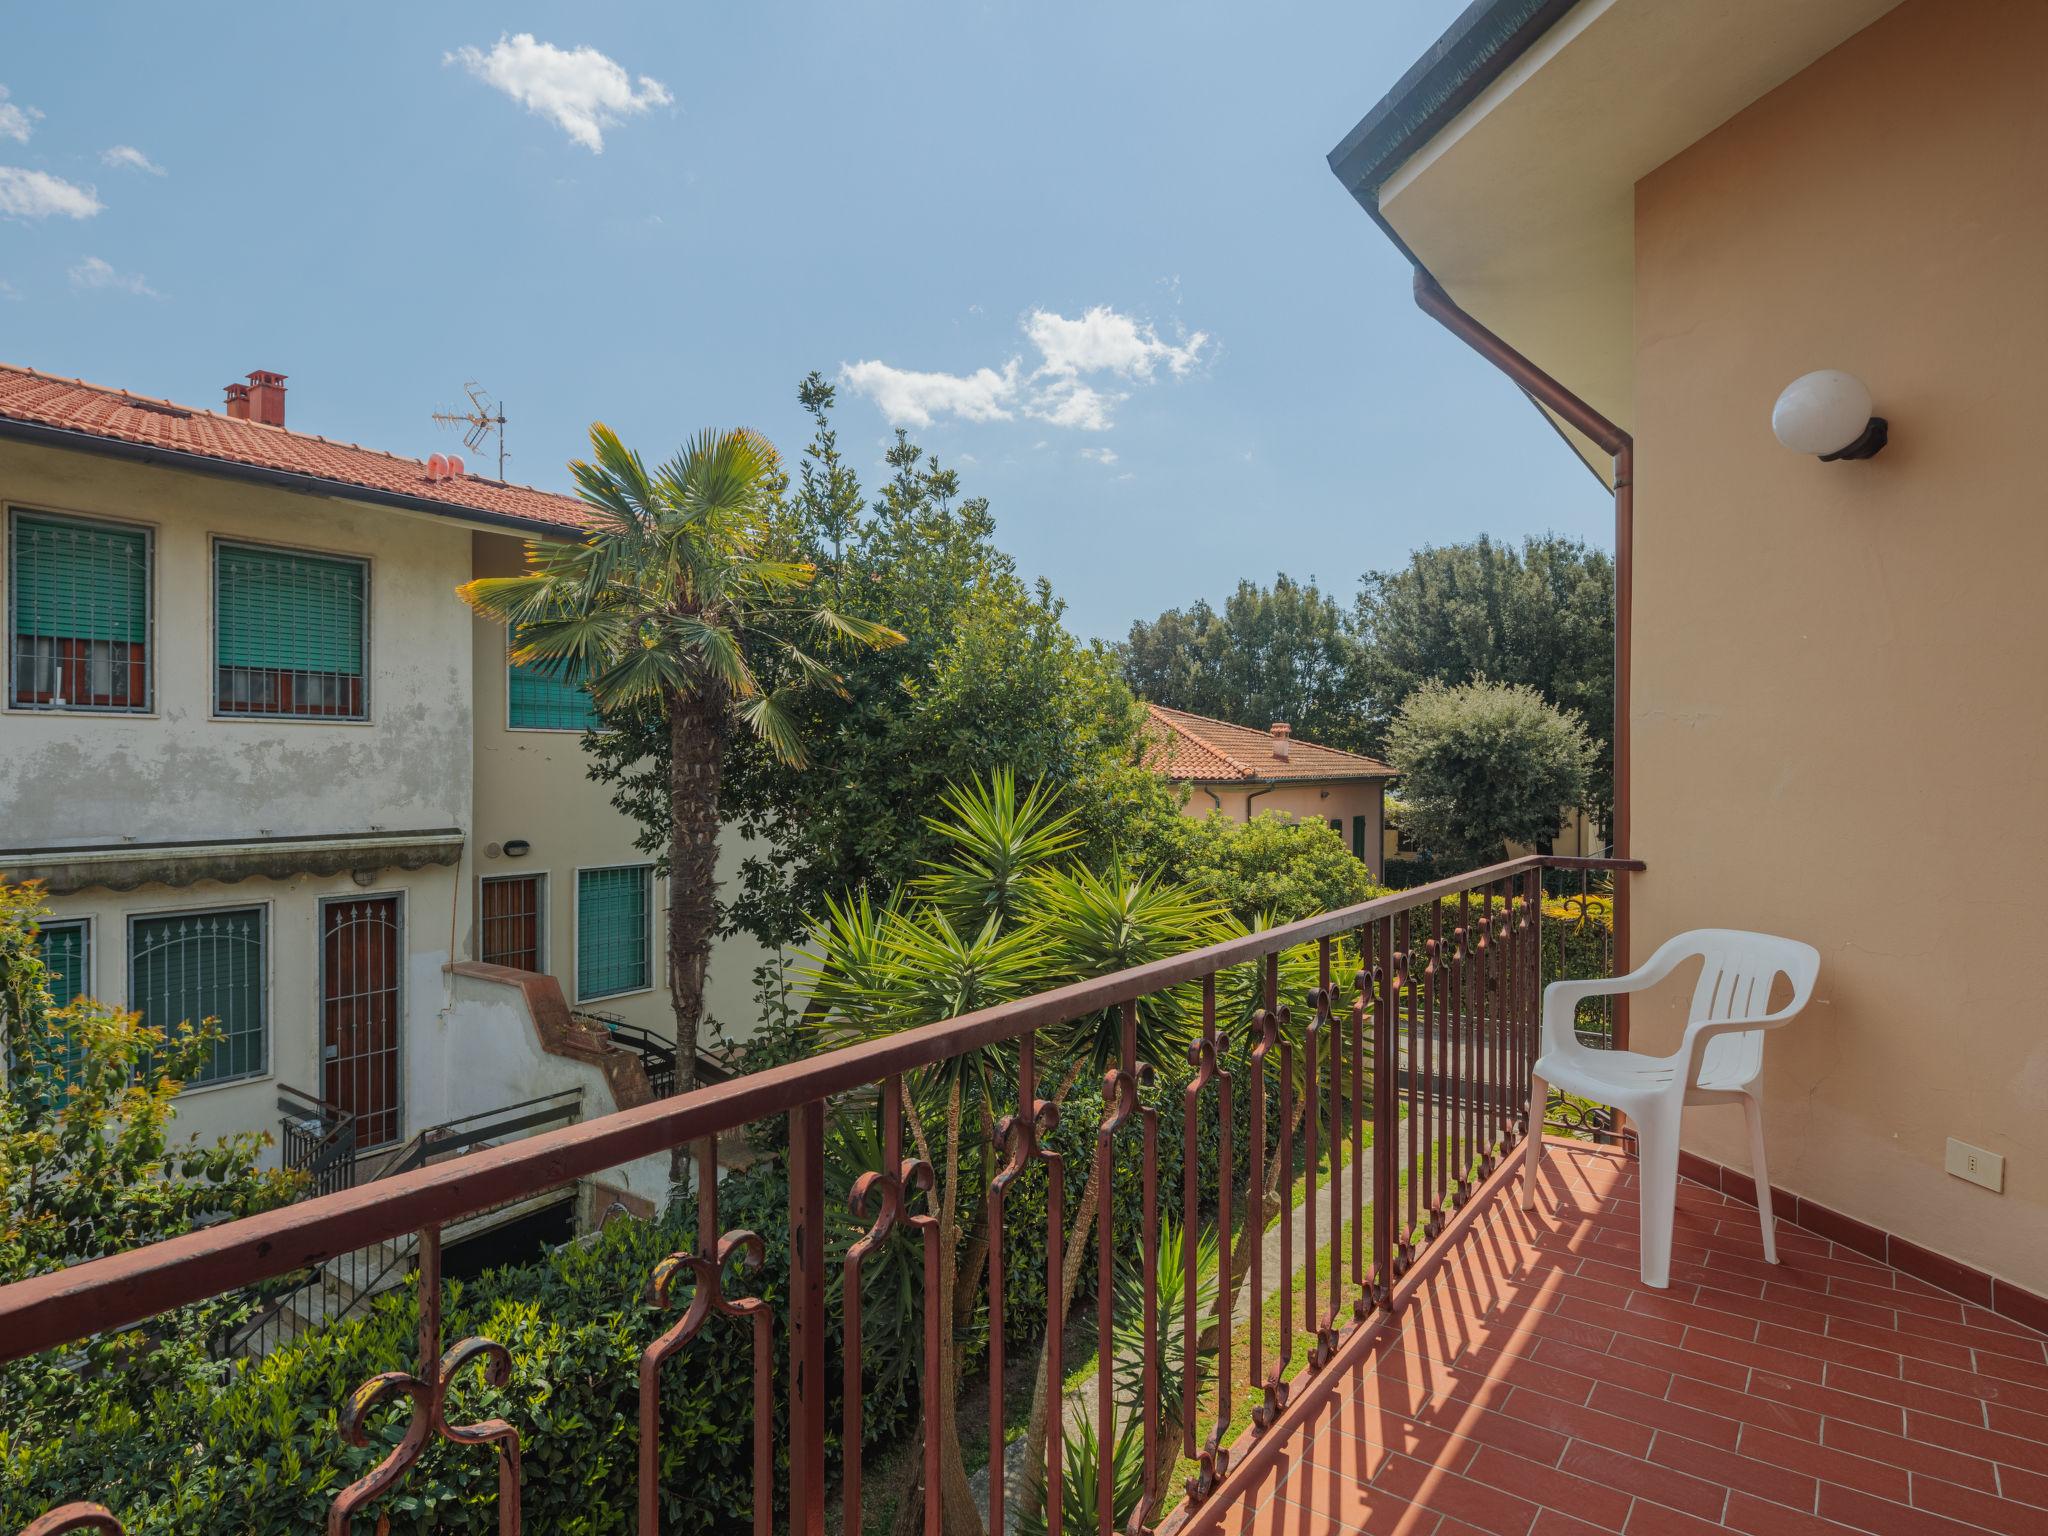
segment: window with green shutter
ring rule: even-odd
[[[262,1074],[267,1068],[266,933],[262,907],[131,918],[129,934],[129,1006],[141,1013],[144,1024],[171,1034],[182,1024],[217,1019],[221,1035],[193,1083],[209,1083]]]
[[[584,1001],[646,989],[652,985],[651,936],[652,867],[643,865],[581,870],[577,878],[577,994]]]
[[[221,542],[215,546],[215,616],[218,713],[241,715],[301,716],[364,719],[367,711],[367,565],[359,560]]]
[[[9,699],[15,707],[136,712],[150,708],[151,544],[147,530],[81,519],[17,511],[8,525]]]
[[[61,1009],[86,994],[89,986],[89,924],[82,920],[46,920],[39,924],[38,939],[40,954],[46,973],[46,986],[54,1005]],[[58,1070],[62,1081],[68,1081],[78,1072],[83,1060],[83,1050],[74,1042],[69,1042]]]
[[[560,674],[556,663],[516,663],[508,661],[508,726],[513,729],[583,731],[595,727],[596,715],[589,693],[580,683]],[[517,646],[516,634],[510,641],[511,649]]]

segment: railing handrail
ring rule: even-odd
[[[1528,855],[1319,915],[822,1054],[380,1180],[0,1287],[0,1361],[22,1357],[287,1272],[314,1267],[341,1253],[441,1225],[543,1188],[556,1186],[887,1079],[1162,991],[1227,968],[1353,930],[1433,901],[1541,868],[1640,871],[1641,861]]]

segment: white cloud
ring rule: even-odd
[[[915,372],[872,359],[842,366],[841,379],[850,389],[871,399],[893,426],[924,428],[943,415],[969,421],[1009,420],[1019,415],[1055,426],[1084,431],[1108,431],[1116,408],[1131,392],[1104,386],[1105,376],[1132,384],[1154,383],[1161,370],[1175,377],[1185,376],[1195,368],[1211,338],[1196,331],[1177,346],[1161,340],[1151,324],[1098,305],[1074,320],[1046,310],[1031,310],[1019,324],[1040,359],[1028,372],[1021,357],[1011,357],[999,371],[985,366],[970,374]]]
[[[20,143],[27,143],[34,127],[45,115],[35,107],[16,106],[9,99],[9,90],[4,86],[0,86],[0,136],[11,138]]]
[[[0,165],[0,214],[42,219],[58,214],[81,220],[95,215],[104,209],[93,188],[72,183],[42,171]]]
[[[1118,460],[1118,455],[1114,450],[1106,447],[1084,448],[1080,451],[1081,456],[1106,466],[1115,464]]]
[[[122,292],[136,296],[158,297],[141,273],[123,274],[99,256],[89,256],[68,270],[72,287],[81,290],[97,290]]]
[[[488,52],[467,45],[444,55],[444,63],[459,63],[471,74],[562,129],[573,141],[598,154],[603,150],[603,130],[617,125],[623,117],[672,104],[673,97],[662,83],[644,74],[635,81],[620,64],[588,45],[566,50],[539,41],[530,33],[502,36]]]
[[[19,300],[21,296],[18,290],[4,277],[0,277],[0,299],[11,300]]]
[[[1059,378],[1033,392],[1025,408],[1027,415],[1051,425],[1087,431],[1107,431],[1113,424],[1112,413],[1114,406],[1129,398],[1127,392],[1106,393],[1071,378]]]
[[[1177,377],[1192,369],[1209,337],[1196,331],[1179,347],[1161,341],[1151,325],[1104,306],[1095,306],[1075,320],[1044,310],[1032,310],[1021,323],[1026,334],[1043,356],[1042,374],[1071,377],[1083,373],[1111,372],[1130,379],[1149,379],[1162,363]]]
[[[1019,384],[1018,364],[1013,359],[1001,373],[985,367],[968,376],[903,370],[876,360],[864,360],[841,367],[841,380],[855,392],[871,399],[892,426],[927,428],[941,414],[976,422],[1009,420]]]
[[[131,145],[117,145],[104,150],[100,157],[102,163],[110,168],[134,170],[161,177],[167,174],[164,168],[152,161],[144,152]]]

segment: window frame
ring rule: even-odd
[[[375,562],[371,556],[355,552],[251,538],[242,535],[214,532],[208,537],[208,619],[206,669],[209,719],[223,722],[250,721],[360,727],[374,724],[376,699],[373,684]],[[356,714],[267,711],[248,709],[225,710],[221,709],[220,654],[220,558],[222,549],[230,547],[266,553],[359,565],[363,574],[361,640],[362,709]]]
[[[494,882],[531,879],[537,883],[536,906],[536,932],[537,974],[553,975],[549,964],[552,933],[550,918],[551,885],[549,869],[535,869],[478,876],[475,921],[476,934],[475,953],[479,963],[494,963],[485,958],[485,921],[483,888]]]
[[[656,939],[656,887],[655,864],[645,861],[624,861],[575,867],[572,894],[571,928],[573,939],[573,991],[576,1005],[592,1004],[654,992],[657,986]],[[586,991],[582,968],[582,876],[617,869],[639,870],[645,878],[646,900],[646,983],[638,987],[592,995]]]
[[[9,501],[5,505],[5,556],[0,575],[0,631],[7,648],[4,697],[0,697],[0,711],[28,716],[83,715],[101,718],[151,718],[158,713],[158,525],[146,522],[96,513]],[[144,556],[144,700],[139,706],[17,703],[15,697],[16,670],[20,662],[15,631],[15,560],[19,546],[18,521],[22,516],[94,525],[142,535]]]
[[[258,916],[259,954],[259,994],[262,1010],[262,1070],[186,1083],[181,1086],[179,1098],[272,1080],[277,1074],[275,1043],[275,952],[272,940],[275,927],[273,903],[266,899],[252,902],[210,903],[130,911],[124,914],[124,1006],[140,1014],[135,985],[135,931],[137,923],[179,917],[196,917],[254,911]]]

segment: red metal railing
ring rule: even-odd
[[[1269,1433],[1298,1387],[1394,1305],[1396,1283],[1444,1237],[1448,1218],[1527,1131],[1527,1087],[1544,973],[1542,872],[1640,870],[1636,862],[1529,857],[755,1074],[0,1289],[0,1361],[48,1350],[386,1240],[417,1233],[421,1253],[418,1361],[366,1381],[351,1398],[340,1427],[359,1446],[370,1411],[405,1396],[415,1412],[399,1445],[330,1503],[328,1532],[344,1536],[354,1515],[371,1516],[433,1438],[496,1449],[501,1533],[520,1529],[519,1426],[503,1421],[448,1423],[450,1381],[475,1364],[501,1384],[511,1366],[500,1345],[471,1337],[442,1352],[439,1271],[441,1229],[460,1218],[681,1146],[698,1168],[695,1252],[670,1255],[649,1279],[659,1306],[685,1276],[695,1279],[686,1314],[641,1357],[639,1530],[656,1529],[660,1370],[716,1315],[750,1323],[754,1364],[754,1530],[767,1533],[774,1515],[774,1329],[788,1330],[788,1530],[823,1536],[828,1502],[826,1117],[853,1093],[879,1094],[882,1164],[858,1177],[850,1196],[869,1232],[841,1256],[845,1379],[861,1381],[861,1265],[899,1224],[921,1236],[925,1285],[924,1382],[935,1381],[944,1342],[937,1215],[910,1207],[934,1182],[930,1163],[903,1155],[905,1078],[999,1044],[1017,1048],[1016,1110],[996,1125],[996,1168],[987,1186],[990,1378],[1004,1380],[1004,1193],[1032,1166],[1047,1171],[1047,1295],[1061,1295],[1067,1189],[1062,1156],[1050,1143],[1062,1111],[1038,1076],[1041,1032],[1113,1010],[1120,1028],[1094,1137],[1098,1259],[1096,1431],[1104,1462],[1113,1459],[1116,1235],[1111,1198],[1120,1141],[1136,1136],[1141,1151],[1142,1391],[1143,1499],[1127,1526],[1148,1529],[1169,1509],[1167,1474],[1181,1457],[1193,1464],[1178,1503],[1199,1526],[1234,1469],[1246,1476],[1285,1439]],[[1181,1401],[1169,1436],[1161,1396],[1159,1108],[1143,1094],[1153,1067],[1138,1056],[1140,1002],[1186,985],[1200,987],[1201,1026],[1183,1091]],[[788,1119],[790,1273],[784,1317],[761,1299],[726,1295],[737,1258],[758,1270],[764,1246],[758,1233],[720,1229],[717,1138],[778,1115]],[[1206,1217],[1218,1234],[1214,1394],[1201,1383],[1195,1233]],[[1244,1052],[1218,1021],[1218,976],[1257,964],[1261,993]],[[861,1391],[843,1392],[838,1490],[855,1531],[862,1499]],[[1004,1392],[989,1391],[989,1529],[1003,1529]],[[922,1498],[927,1532],[943,1529],[938,1435],[927,1390]],[[1062,1434],[1048,1433],[1043,1466],[1046,1525],[1059,1536],[1063,1513]],[[1309,948],[1317,979],[1301,998],[1282,997],[1282,956]],[[121,1528],[99,1507],[69,1505],[31,1529]],[[1250,1426],[1239,1435],[1233,1341],[1245,1317]],[[1047,1307],[1049,1381],[1061,1384],[1066,1317]],[[1278,1159],[1277,1275],[1267,1257],[1270,1159]],[[1249,1179],[1233,1189],[1239,1097],[1247,1108]],[[1092,1528],[1113,1530],[1114,1479],[1104,1468]],[[1205,1180],[1197,1130],[1213,1122],[1219,1151]],[[1270,1359],[1263,1317],[1276,1297],[1280,1327]],[[1347,957],[1357,966],[1341,999],[1334,968]],[[1287,1374],[1297,1340],[1307,1341],[1307,1366]],[[1297,1319],[1296,1215],[1304,1224]],[[1307,1191],[1298,1213],[1291,1189],[1298,1167]],[[1331,1214],[1327,1268],[1318,1222]]]

